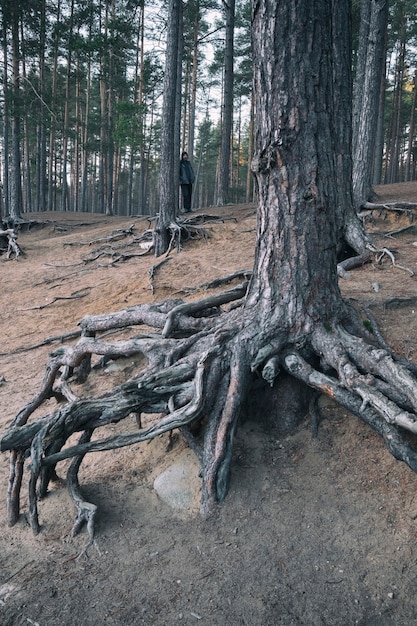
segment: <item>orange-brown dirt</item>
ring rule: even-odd
[[[85,531],[71,539],[74,508],[65,488],[55,484],[47,498],[39,504],[41,531],[35,538],[27,525],[27,491],[22,492],[22,517],[12,529],[7,527],[5,509],[8,474],[8,454],[0,455],[0,625],[72,626],[205,624],[210,626],[341,625],[409,625],[417,622],[417,543],[417,476],[391,456],[377,435],[355,417],[328,402],[322,402],[323,419],[317,438],[313,438],[307,419],[296,434],[284,437],[265,424],[246,419],[237,432],[230,492],[214,517],[203,521],[198,512],[198,476],[195,481],[195,504],[185,513],[177,513],[156,496],[153,479],[188,450],[178,435],[171,451],[166,452],[167,435],[147,444],[89,455],[81,466],[80,479],[86,498],[98,504],[96,546],[77,559],[86,541]],[[83,315],[113,311],[141,302],[161,301],[169,297],[201,297],[204,290],[188,291],[215,278],[252,265],[256,217],[253,205],[241,205],[203,211],[227,217],[223,222],[206,225],[208,240],[189,241],[150,277],[149,271],[157,262],[153,256],[137,257],[112,265],[106,255],[86,264],[85,259],[102,244],[93,241],[132,223],[138,235],[148,227],[147,219],[110,217],[93,214],[39,214],[28,216],[48,223],[18,236],[25,255],[17,261],[1,257],[0,430],[4,430],[16,413],[38,390],[50,352],[58,343],[23,351],[47,338],[75,330]],[[388,256],[351,272],[349,278],[340,281],[343,294],[361,306],[369,305],[384,334],[395,350],[413,360],[417,352],[417,232],[412,228],[387,238],[386,233],[412,224],[407,217],[384,212],[367,225],[381,247],[390,248],[398,264],[416,273],[394,266]],[[378,187],[379,200],[417,202],[417,183]],[[104,372],[96,375],[98,389],[106,384]],[[123,371],[111,374],[116,383]]]

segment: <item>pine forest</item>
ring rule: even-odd
[[[18,219],[23,214],[47,211],[97,212],[112,215],[154,215],[158,212],[163,86],[167,24],[167,3],[150,0],[1,0],[2,36],[0,75],[0,184],[0,217]],[[250,202],[254,194],[250,166],[253,142],[252,70],[251,47],[251,3],[246,0],[226,3],[214,0],[190,0],[183,2],[180,149],[188,151],[196,173],[194,207],[206,207],[220,204]],[[396,0],[390,3],[388,20],[379,36],[383,42],[384,60],[378,81],[380,86],[373,117],[378,122],[372,163],[374,184],[414,180],[417,176],[417,61],[417,15],[414,1]],[[361,2],[353,0],[353,62],[357,98],[361,91],[360,22]]]

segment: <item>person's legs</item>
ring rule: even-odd
[[[182,184],[181,187],[183,199],[183,208],[185,212],[190,212],[191,210],[192,189],[192,185],[188,184]]]

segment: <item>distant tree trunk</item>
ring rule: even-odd
[[[72,43],[73,35],[74,13],[74,0],[71,0],[68,42],[67,61],[66,75],[65,92],[64,115],[62,153],[62,185],[61,208],[62,211],[68,211],[68,182],[67,178],[68,170],[68,151],[69,135],[70,97],[72,62]]]
[[[190,160],[193,161],[194,153],[195,122],[196,116],[197,78],[198,80],[198,51],[199,41],[198,43],[200,28],[200,5],[199,0],[197,0],[195,4],[195,19],[194,26],[193,49],[192,72],[191,78],[190,93],[189,127],[187,147]]]
[[[405,181],[412,180],[412,173],[411,166],[413,151],[413,145],[415,138],[415,113],[417,105],[417,70],[415,70],[413,81],[413,94],[409,126],[407,149],[405,168]]]
[[[233,62],[234,52],[235,5],[235,0],[224,0],[223,4],[226,20],[225,33],[224,67],[223,82],[222,123],[221,142],[219,160],[217,172],[216,196],[215,205],[220,206],[226,204],[228,200],[230,180],[230,161],[233,115],[234,79],[234,66]]]
[[[10,200],[9,213],[12,220],[17,222],[21,217],[21,212],[23,205],[21,170],[21,141],[20,114],[21,110],[20,101],[20,56],[19,33],[19,1],[14,1],[12,7],[11,12],[12,44],[12,103],[11,126],[12,130],[11,137],[12,141],[11,152]]]
[[[182,78],[183,72],[184,39],[183,32],[183,2],[181,2],[179,8],[178,48],[177,53],[177,76],[175,102],[174,131],[174,141],[173,145],[174,155],[174,198],[175,214],[176,216],[179,209],[179,163],[181,147],[180,139],[181,117],[182,86],[183,84]]]
[[[45,60],[46,38],[46,0],[41,0],[40,9],[40,30],[39,53],[39,90],[41,95],[40,110],[40,116],[37,141],[37,162],[36,177],[37,175],[36,188],[37,192],[36,199],[36,211],[45,211],[47,208],[46,200],[47,180],[46,170],[47,164],[46,141],[46,123],[47,113],[45,103]]]
[[[253,154],[253,146],[254,124],[254,92],[252,88],[250,110],[249,132],[247,160],[248,164],[247,172],[246,187],[246,202],[250,202],[252,198],[253,193],[252,191],[253,187],[252,182],[251,163]]]
[[[126,215],[132,215],[133,201],[133,187],[135,172],[135,165],[137,150],[137,142],[142,145],[141,121],[142,116],[139,104],[141,88],[140,81],[140,66],[143,61],[142,53],[142,8],[141,6],[140,16],[141,14],[136,44],[135,66],[134,75],[133,100],[134,109],[138,111],[137,120],[139,125],[132,131],[131,146],[129,158],[127,194]]]
[[[48,191],[47,200],[47,211],[56,210],[55,202],[56,180],[55,156],[56,148],[56,116],[54,113],[56,104],[57,86],[58,60],[59,39],[58,36],[58,26],[61,20],[61,0],[58,0],[56,7],[56,29],[54,34],[53,45],[52,81],[51,100],[51,111],[50,120],[49,143],[48,165],[47,182]]]
[[[155,243],[155,255],[158,256],[167,251],[170,240],[170,226],[175,220],[177,209],[176,201],[179,182],[178,148],[179,144],[179,118],[177,102],[178,78],[178,73],[182,35],[182,0],[172,0],[169,5],[164,84],[164,92],[162,116],[162,127],[160,165],[159,191],[160,195],[158,217],[154,235]]]
[[[88,143],[89,139],[90,119],[91,82],[91,58],[89,55],[87,62],[86,88],[84,114],[84,124],[82,134],[81,161],[81,186],[80,211],[84,212],[87,211],[87,199],[88,177]],[[90,19],[89,26],[89,38],[91,41],[92,24]]]
[[[108,180],[108,175],[109,171],[108,164],[108,113],[107,109],[108,101],[107,95],[108,85],[108,60],[103,50],[100,56],[100,76],[99,80],[100,100],[100,132],[99,171],[99,212],[107,213],[108,201],[108,191],[109,187]],[[100,29],[101,35],[107,42],[108,34],[108,23],[109,19],[108,10],[108,4],[109,0],[105,0],[105,5],[104,24],[102,24],[103,17],[100,11]]]
[[[395,73],[394,96],[387,150],[387,165],[385,183],[393,183],[398,182],[399,178],[400,144],[401,144],[401,110],[403,98],[403,86],[405,67],[406,39],[406,25],[407,19],[404,4],[401,4],[401,22]]]
[[[386,85],[386,69],[387,63],[385,57],[384,69],[381,75],[381,79],[379,87],[378,121],[377,125],[375,147],[374,153],[373,182],[374,185],[381,184],[382,180],[382,170],[384,147],[384,138],[385,130],[384,123],[385,107]],[[386,51],[387,41],[387,31],[385,37],[385,42],[384,46]]]
[[[112,216],[113,212],[114,198],[113,200],[114,190],[113,184],[114,182],[114,161],[115,157],[113,120],[114,110],[114,48],[112,40],[108,44],[108,62],[107,101],[106,109],[107,139],[107,166],[108,170],[107,177],[106,214]],[[111,23],[115,23],[116,14],[115,7],[115,0],[110,0],[110,17]]]
[[[385,46],[388,17],[388,0],[362,0],[361,7],[361,17],[357,66],[354,88],[353,121],[353,189],[355,206],[358,211],[363,202],[368,200],[372,193],[372,171],[373,167],[378,123],[379,98],[381,79],[385,69]]]
[[[9,89],[9,77],[8,58],[7,33],[6,20],[3,7],[2,32],[3,68],[3,96],[4,100],[3,109],[3,115],[4,119],[3,126],[4,167],[3,178],[3,187],[2,191],[4,204],[4,215],[8,215],[10,211],[9,207],[10,205],[9,169],[10,160],[9,157],[9,130],[10,126],[9,107],[9,100],[10,96]]]
[[[23,200],[22,209],[26,212],[33,212],[32,191],[31,155],[29,132],[29,125],[28,115],[24,112],[23,119],[23,169],[22,173],[23,185],[23,194],[22,192]],[[27,79],[26,68],[26,60],[23,54],[21,60],[22,76],[26,84]],[[23,25],[21,24],[20,34],[21,47],[24,48],[24,42]]]
[[[81,109],[81,105],[80,98],[81,100],[80,69],[80,63],[79,52],[77,55],[75,83],[75,115],[74,138],[73,172],[73,206],[72,210],[76,212],[80,210],[79,202],[80,194],[80,141],[81,125],[80,121]]]

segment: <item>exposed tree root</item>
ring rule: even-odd
[[[105,258],[110,258],[108,265],[114,265],[128,260],[134,257],[140,257],[151,254],[154,250],[153,235],[153,230],[149,227],[140,234],[136,234],[134,223],[130,227],[122,229],[116,229],[107,236],[98,238],[88,241],[70,241],[64,242],[64,246],[83,246],[94,247],[88,256],[86,256],[80,264],[84,265],[96,262]],[[166,256],[170,254],[173,249],[180,250],[183,243],[191,239],[208,239],[208,232],[201,224],[217,222],[235,218],[227,218],[204,214],[194,214],[188,217],[181,216],[169,225],[170,237],[170,242]]]
[[[12,351],[0,352],[0,357],[7,356],[14,354],[18,354],[24,352],[30,351],[49,344],[53,343],[58,342],[62,343],[64,340],[68,340],[76,338],[80,336],[81,332],[80,330],[75,330],[67,333],[63,333],[58,335],[51,336],[38,343],[28,346],[23,346]]]
[[[242,307],[247,283],[190,304],[174,300],[154,305],[139,305],[109,315],[87,316],[80,323],[82,336],[75,345],[60,347],[51,354],[42,385],[37,394],[17,415],[1,439],[1,451],[10,450],[10,475],[8,493],[8,524],[13,525],[19,518],[21,489],[24,463],[30,456],[29,521],[34,533],[39,532],[38,499],[44,496],[58,463],[67,458],[74,458],[67,473],[67,486],[77,511],[73,532],[78,532],[83,524],[87,524],[89,547],[94,541],[94,520],[97,507],[83,498],[78,480],[78,473],[82,460],[87,453],[119,448],[152,439],[165,432],[179,428],[202,463],[202,513],[208,514],[217,502],[223,500],[228,490],[234,436],[242,404],[254,377],[261,376],[271,385],[280,377],[280,367],[318,392],[329,396],[367,423],[382,436],[391,453],[417,471],[417,454],[409,440],[417,433],[417,382],[406,361],[395,357],[378,333],[372,336],[360,323],[355,313],[345,308],[341,318],[326,326],[317,323],[301,340],[283,327],[262,330],[253,313]],[[112,360],[136,354],[145,354],[148,364],[145,369],[121,385],[98,397],[78,398],[72,386],[90,376],[92,356],[100,356]],[[111,343],[97,337],[99,333],[144,324],[157,330],[157,334],[137,336]],[[119,422],[132,415],[138,418],[138,429],[108,437],[92,438],[97,429]],[[32,421],[30,417],[48,399],[54,397],[60,402],[56,410]],[[147,414],[161,415],[142,428],[140,417]],[[82,433],[78,443],[70,446],[65,442],[76,432]],[[317,431],[319,418],[313,405],[313,425]],[[228,311],[220,308],[227,303],[236,303]]]
[[[9,259],[13,256],[17,260],[21,254],[23,254],[21,249],[17,242],[17,234],[13,228],[8,228],[4,230],[0,230],[0,255],[4,250],[6,253],[6,258]]]
[[[394,254],[388,249],[386,248],[382,248],[382,249],[378,251],[377,263],[379,264],[384,256],[388,256],[391,260],[393,266],[403,270],[407,272],[412,276],[414,276],[414,272],[411,269],[401,265],[396,262]]]
[[[417,203],[402,201],[398,201],[396,202],[388,203],[366,202],[362,205],[361,210],[366,211],[376,211],[380,212],[385,211],[392,211],[396,213],[400,213],[405,214],[412,220],[414,216],[414,213],[417,209]]]
[[[134,230],[135,226],[133,223],[129,228],[121,229],[116,229],[109,234],[108,236],[104,237],[96,238],[90,241],[82,241],[64,242],[63,245],[66,246],[91,246],[95,244],[109,243],[130,237],[134,236]]]
[[[378,248],[372,245],[368,245],[366,251],[362,253],[348,258],[338,263],[337,268],[339,277],[344,278],[349,278],[349,271],[366,263],[371,262],[374,257],[377,264],[381,264],[384,257],[388,257],[390,259],[393,266],[410,274],[410,276],[414,276],[414,271],[407,267],[397,263],[394,253],[387,248]]]

